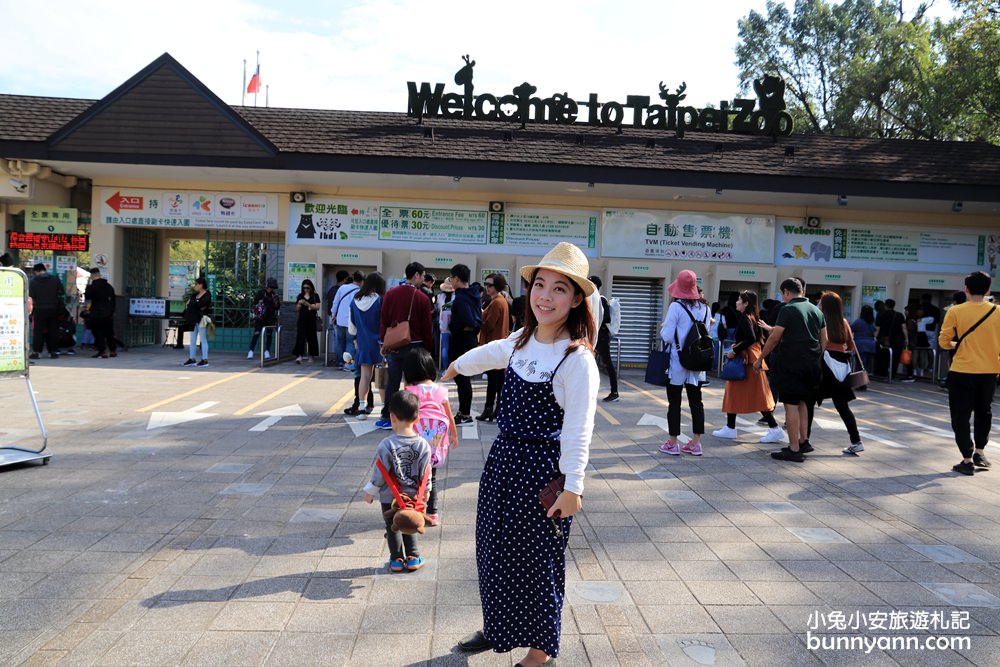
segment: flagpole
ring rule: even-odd
[[[268,85],[266,86],[265,87],[265,108],[269,107],[269,85]]]
[[[243,83],[241,91],[241,106],[245,106],[245,99],[247,83],[246,80],[246,59],[243,59]]]
[[[256,76],[258,77],[257,81],[257,85],[254,92],[254,106],[257,107],[257,99],[259,87],[260,78],[259,59],[259,49],[257,53]]]

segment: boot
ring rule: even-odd
[[[476,417],[477,421],[492,422],[495,420],[495,415],[494,408],[492,404],[487,404],[483,411],[483,413]]]
[[[357,416],[359,413],[359,401],[360,381],[360,377],[354,377],[354,400],[352,406],[344,410],[344,414],[351,416]],[[371,395],[369,392],[369,405],[371,405]]]

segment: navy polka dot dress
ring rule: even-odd
[[[508,365],[501,393],[497,423],[501,431],[494,442],[481,477],[477,509],[476,554],[484,621],[484,633],[496,652],[507,652],[519,647],[536,648],[553,657],[558,657],[565,583],[565,554],[572,518],[557,519],[561,535],[557,534],[538,498],[540,490],[559,475],[560,439],[564,413],[553,394],[552,379],[559,365],[544,382],[527,382]]]

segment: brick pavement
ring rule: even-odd
[[[512,665],[522,654],[453,654],[454,641],[480,626],[473,537],[477,482],[496,427],[482,424],[451,454],[442,484],[442,524],[420,539],[430,563],[415,574],[389,575],[380,518],[359,492],[380,433],[346,422],[340,409],[353,384],[346,373],[290,364],[254,371],[240,355],[215,355],[208,369],[181,368],[183,353],[144,347],[109,360],[74,358],[40,361],[31,374],[49,434],[52,463],[0,470],[0,663],[14,665]],[[880,665],[997,665],[1000,652],[1000,494],[989,473],[960,478],[949,471],[959,457],[949,432],[945,394],[929,385],[875,385],[854,404],[868,449],[859,459],[840,456],[847,437],[833,410],[819,410],[814,453],[804,465],[773,462],[757,439],[764,429],[742,424],[737,442],[705,437],[705,457],[668,458],[658,452],[665,409],[662,392],[626,374],[621,403],[600,405],[584,504],[571,536],[561,665],[841,665],[852,661]],[[809,617],[830,625],[836,612],[869,622],[898,609],[895,622],[919,627],[885,631],[816,628],[813,635],[970,637],[970,647],[962,650],[808,650]],[[33,418],[23,382],[0,382],[2,442],[32,444]],[[709,431],[722,425],[720,382],[706,388]],[[293,405],[305,412],[252,432],[269,410]],[[967,612],[969,629],[934,631],[923,624]],[[146,428],[197,414],[210,415],[175,425]]]

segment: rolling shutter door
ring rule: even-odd
[[[662,319],[663,281],[662,280],[619,277],[613,277],[612,296],[620,300],[622,312],[622,322],[618,337],[621,342],[621,360],[623,365],[645,366],[652,341],[658,341],[658,332]]]

